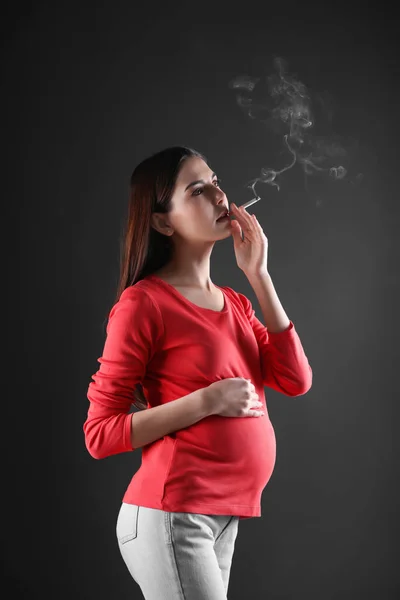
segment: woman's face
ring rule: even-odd
[[[185,160],[178,175],[171,201],[172,209],[168,214],[160,215],[167,227],[161,232],[165,233],[168,227],[177,235],[187,240],[200,241],[214,241],[225,238],[231,233],[229,219],[218,223],[217,220],[223,210],[229,210],[229,205],[227,197],[221,188],[217,176],[200,157],[192,157]]]

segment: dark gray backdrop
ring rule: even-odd
[[[140,462],[140,451],[96,461],[86,452],[82,428],[88,406],[86,391],[104,344],[103,323],[117,284],[120,228],[126,213],[129,179],[134,166],[149,154],[170,145],[185,144],[204,152],[221,178],[229,200],[240,204],[251,197],[243,185],[265,166],[282,167],[285,160],[278,138],[239,110],[228,81],[240,73],[257,76],[271,70],[273,55],[283,56],[301,81],[330,98],[333,118],[323,132],[352,140],[348,177],[338,183],[327,177],[306,179],[299,164],[283,176],[280,191],[265,185],[257,187],[264,200],[254,208],[269,240],[269,268],[283,306],[297,328],[314,373],[313,387],[305,397],[290,398],[266,389],[269,412],[277,435],[277,460],[274,473],[262,496],[262,518],[241,522],[231,574],[229,599],[258,598],[324,600],[395,599],[399,591],[398,565],[395,559],[398,533],[398,332],[395,308],[399,306],[398,225],[396,137],[398,72],[393,22],[366,8],[352,13],[350,7],[281,4],[281,8],[247,3],[238,6],[175,2],[171,7],[112,2],[100,3],[59,3],[10,6],[2,24],[3,135],[5,203],[15,218],[2,220],[7,241],[6,273],[14,257],[19,256],[18,299],[11,283],[4,291],[18,314],[2,313],[10,335],[4,377],[11,384],[4,400],[3,441],[7,481],[3,488],[3,564],[14,598],[132,599],[141,597],[119,554],[115,536],[115,522],[124,490]],[[248,296],[262,319],[255,295],[235,262],[231,238],[215,245],[212,257],[212,279],[219,285],[228,285]]]

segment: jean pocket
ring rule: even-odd
[[[139,506],[126,503],[122,503],[117,520],[116,529],[116,533],[119,543],[123,544],[136,538],[137,537],[138,527]]]

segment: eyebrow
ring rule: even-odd
[[[203,183],[204,185],[205,181],[203,180],[196,180],[187,185],[184,191],[186,192],[189,188],[199,183]],[[211,178],[217,177],[216,173],[214,172],[213,171]]]

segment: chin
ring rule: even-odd
[[[232,232],[230,229],[228,229],[219,233],[218,239],[224,239],[231,236]]]

